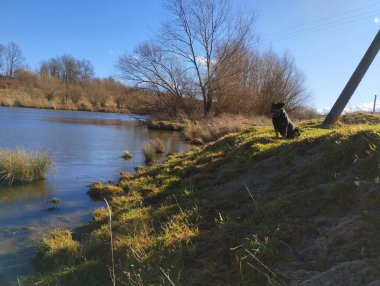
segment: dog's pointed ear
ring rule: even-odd
[[[281,108],[283,108],[285,105],[285,103],[278,103],[278,107]]]

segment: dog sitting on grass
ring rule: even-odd
[[[297,128],[295,128],[293,123],[290,119],[284,108],[283,108],[285,104],[283,103],[272,103],[271,112],[272,116],[272,120],[276,134],[276,138],[278,138],[278,133],[280,133],[284,140],[285,139],[293,139],[299,136],[300,136],[300,130]]]

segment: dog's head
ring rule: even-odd
[[[273,101],[272,105],[271,110],[272,117],[276,117],[280,116],[283,112],[284,111],[283,108],[285,104],[283,103],[274,103]]]

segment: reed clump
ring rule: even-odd
[[[142,147],[142,150],[145,158],[145,162],[148,163],[152,162],[155,154],[164,152],[164,143],[161,139],[157,138],[153,139],[144,143]]]
[[[35,181],[39,180],[44,179],[47,172],[52,166],[52,161],[50,155],[46,153],[30,153],[22,149],[12,150],[4,149],[0,151],[0,184],[6,185],[21,184],[29,183]]]

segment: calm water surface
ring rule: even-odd
[[[54,167],[45,180],[23,186],[7,187],[0,187],[0,286],[6,285],[6,281],[16,281],[18,276],[28,274],[33,272],[31,261],[34,255],[34,249],[39,238],[53,228],[67,228],[71,229],[90,220],[93,211],[104,203],[92,201],[86,193],[90,184],[95,181],[117,180],[120,171],[128,171],[133,172],[134,167],[143,164],[144,160],[141,148],[143,142],[152,138],[159,137],[165,142],[166,152],[184,152],[189,147],[178,132],[150,131],[139,124],[135,117],[117,114],[61,111],[14,108],[0,108],[0,148],[23,148],[29,151],[45,151],[51,154],[54,163]],[[57,210],[49,211],[49,202],[54,196],[62,200],[57,206]],[[133,155],[132,159],[126,161],[120,157],[127,148]]]

